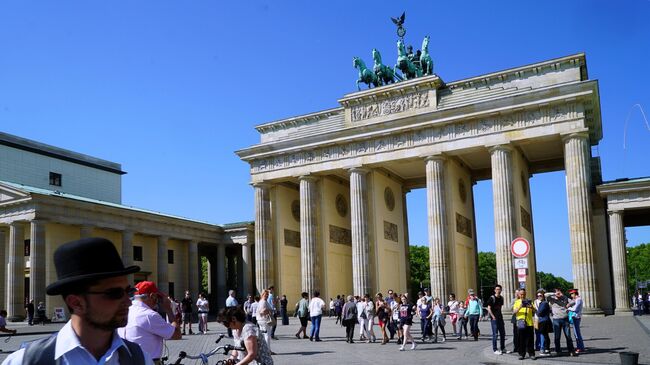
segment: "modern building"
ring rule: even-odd
[[[227,289],[235,289],[242,296],[254,289],[251,280],[254,270],[251,252],[253,241],[253,222],[218,225],[132,207],[122,204],[121,194],[123,170],[119,164],[0,132],[0,241],[5,249],[0,249],[0,262],[4,262],[4,270],[0,270],[0,303],[6,303],[10,321],[24,319],[24,304],[32,298],[36,304],[45,301],[48,317],[57,308],[65,308],[62,298],[45,296],[45,287],[56,279],[56,271],[52,259],[54,250],[63,243],[84,237],[99,236],[110,239],[122,254],[124,263],[140,265],[141,271],[133,275],[133,281],[152,280],[172,296],[182,296],[185,290],[190,290],[196,298],[202,279],[200,257],[208,257],[209,267],[207,280],[213,309],[224,305]]]

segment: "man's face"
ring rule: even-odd
[[[495,287],[494,291],[497,296],[499,296],[501,294],[502,288],[498,287]]]
[[[126,276],[110,278],[100,280],[96,285],[91,286],[86,294],[76,295],[71,295],[79,299],[77,309],[73,305],[74,312],[80,316],[84,322],[97,329],[108,331],[112,331],[120,327],[124,327],[127,323],[129,307],[131,304],[131,300],[126,292],[118,299],[109,297],[109,295],[96,293],[104,292],[112,290],[125,289],[125,291],[130,287]]]
[[[557,290],[555,291],[555,295],[557,298],[561,298],[563,296],[563,292],[561,290]]]

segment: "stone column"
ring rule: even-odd
[[[6,304],[6,298],[7,270],[7,243],[6,238],[7,240],[8,235],[5,229],[0,229],[0,291],[0,305],[5,306]]]
[[[513,263],[513,259],[510,249],[511,242],[516,236],[516,211],[514,208],[514,196],[512,146],[504,145],[499,145],[490,148],[492,172],[495,240],[496,252],[497,275],[498,283],[502,285],[504,300],[504,308],[510,308],[515,289],[518,288],[515,278],[515,272]]]
[[[410,258],[410,246],[408,217],[407,204],[407,195],[411,190],[402,187],[402,197],[403,211],[404,233],[404,244],[405,278],[405,286],[404,290],[408,290],[411,275]]]
[[[196,295],[199,291],[199,272],[201,269],[201,265],[199,261],[198,252],[198,242],[194,240],[190,240],[188,244],[188,289],[192,293]]]
[[[46,261],[45,254],[46,250],[45,233],[45,222],[41,220],[32,220],[30,226],[30,243],[31,247],[30,252],[30,288],[29,299],[33,299],[36,307],[40,301],[45,302],[46,300],[46,295],[45,291],[46,287],[46,280],[45,276],[46,272]]]
[[[253,265],[251,252],[251,248],[249,244],[245,244],[241,246],[242,250],[242,254],[241,258],[242,268],[242,291],[241,295],[244,297],[249,294],[253,295],[256,294],[252,292],[251,282],[252,266]]]
[[[256,285],[259,291],[271,286],[274,279],[272,229],[271,214],[270,187],[266,184],[254,184],[255,194],[255,251],[256,273]]]
[[[351,218],[352,251],[353,295],[363,295],[371,292],[371,287],[369,271],[369,241],[367,189],[367,177],[368,169],[355,168],[350,170],[350,184]]]
[[[167,292],[169,287],[168,272],[168,236],[159,236],[157,244],[157,285],[159,289],[164,292]]]
[[[228,290],[232,289],[236,289],[237,284],[236,255],[231,246],[226,256],[227,258],[227,277],[226,286]]]
[[[123,230],[122,233],[122,259],[124,263],[125,267],[132,266],[133,264],[133,242],[134,232],[130,230]],[[130,273],[127,277],[130,284],[134,282],[134,275]]]
[[[434,297],[445,298],[450,292],[448,252],[448,230],[446,204],[445,175],[445,167],[446,157],[439,155],[426,158],[426,177],[427,199],[428,223],[430,261],[431,295]]]
[[[93,237],[93,231],[94,227],[90,225],[82,225],[80,228],[80,238],[86,238]]]
[[[14,322],[24,320],[24,271],[25,267],[24,262],[24,230],[22,222],[12,222],[10,225],[8,258],[7,277],[7,304],[8,320]]]
[[[315,290],[320,290],[320,286],[319,277],[320,267],[318,251],[318,239],[319,235],[318,222],[318,200],[319,200],[317,183],[318,179],[312,176],[302,176],[300,179],[300,227],[301,249],[301,260],[302,290],[312,295]]]
[[[612,268],[615,297],[615,311],[617,315],[625,312],[631,312],[630,307],[630,300],[628,292],[626,253],[626,243],[624,226],[623,221],[623,212],[618,210],[609,212],[610,242],[611,246]]]
[[[574,286],[579,289],[584,302],[585,312],[601,313],[598,289],[596,281],[594,247],[592,223],[592,210],[590,198],[591,183],[589,137],[587,132],[563,135],[568,204],[569,224],[573,267]]]
[[[212,269],[217,271],[215,272],[216,278],[216,295],[217,301],[216,308],[222,308],[225,306],[225,302],[227,295],[226,279],[225,260],[226,260],[225,253],[225,244],[218,244],[217,247],[216,261],[214,265],[212,265]]]

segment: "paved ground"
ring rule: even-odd
[[[491,350],[489,322],[480,322],[482,335],[478,342],[473,341],[450,339],[444,343],[419,343],[416,350],[400,352],[396,344],[364,343],[347,344],[344,340],[344,328],[334,324],[334,319],[324,318],[320,343],[295,338],[294,334],[297,329],[297,322],[293,317],[291,326],[278,326],[276,334],[280,339],[272,343],[273,350],[279,355],[274,356],[275,364],[329,364],[336,363],[373,364],[420,363],[427,364],[435,362],[462,364],[489,364],[504,363],[527,364],[551,364],[556,365],[569,363],[584,364],[620,364],[619,352],[626,351],[639,352],[639,364],[650,364],[650,316],[632,317],[611,317],[585,318],[583,322],[583,333],[588,352],[576,358],[566,357],[541,358],[535,362],[529,360],[519,361],[515,355],[494,355]],[[223,327],[216,323],[209,323],[210,331],[208,335],[198,335],[186,336],[183,340],[167,342],[167,348],[171,359],[175,360],[179,351],[183,350],[189,353],[195,353],[212,349],[218,334],[224,332]],[[19,335],[9,337],[1,335],[0,348],[0,361],[19,347],[22,342],[41,337],[46,333],[58,330],[62,325],[56,324],[29,327],[24,324],[11,324],[7,327],[18,329]],[[416,338],[419,338],[419,324],[415,325]],[[507,347],[511,348],[511,339],[508,335]],[[185,361],[185,365],[199,362]]]

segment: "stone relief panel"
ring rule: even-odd
[[[555,106],[550,106],[536,110],[522,111],[509,114],[457,122],[444,125],[432,126],[415,131],[407,131],[402,133],[386,136],[380,136],[362,141],[352,142],[335,146],[330,146],[278,156],[257,159],[250,162],[252,173],[257,173],[321,162],[330,161],[351,157],[375,154],[380,152],[395,151],[406,148],[423,146],[457,139],[473,137],[548,124],[579,118],[578,104],[571,103]]]
[[[292,216],[298,223],[300,220],[300,204],[298,200],[293,200],[291,204],[291,210]]]
[[[472,238],[472,224],[471,220],[458,213],[456,213],[456,231],[470,238]]]
[[[300,243],[300,232],[286,229],[284,229],[284,244],[287,246],[295,247],[300,248],[301,244]]]
[[[430,104],[428,92],[420,92],[400,96],[377,102],[363,105],[355,106],[351,108],[351,121],[356,122],[377,117],[400,113],[410,110],[429,107]]]
[[[351,230],[333,225],[329,225],[329,232],[330,242],[340,244],[351,246],[352,244],[351,234]]]
[[[396,224],[389,222],[385,221],[383,222],[384,226],[384,238],[391,241],[398,242],[399,242],[398,235],[398,227]]]
[[[520,206],[521,220],[521,226],[529,232],[532,233],[532,221],[531,214],[522,206]]]
[[[335,204],[337,213],[342,217],[346,217],[347,215],[348,209],[348,205],[347,201],[343,195],[342,194],[338,194],[335,199]]]

